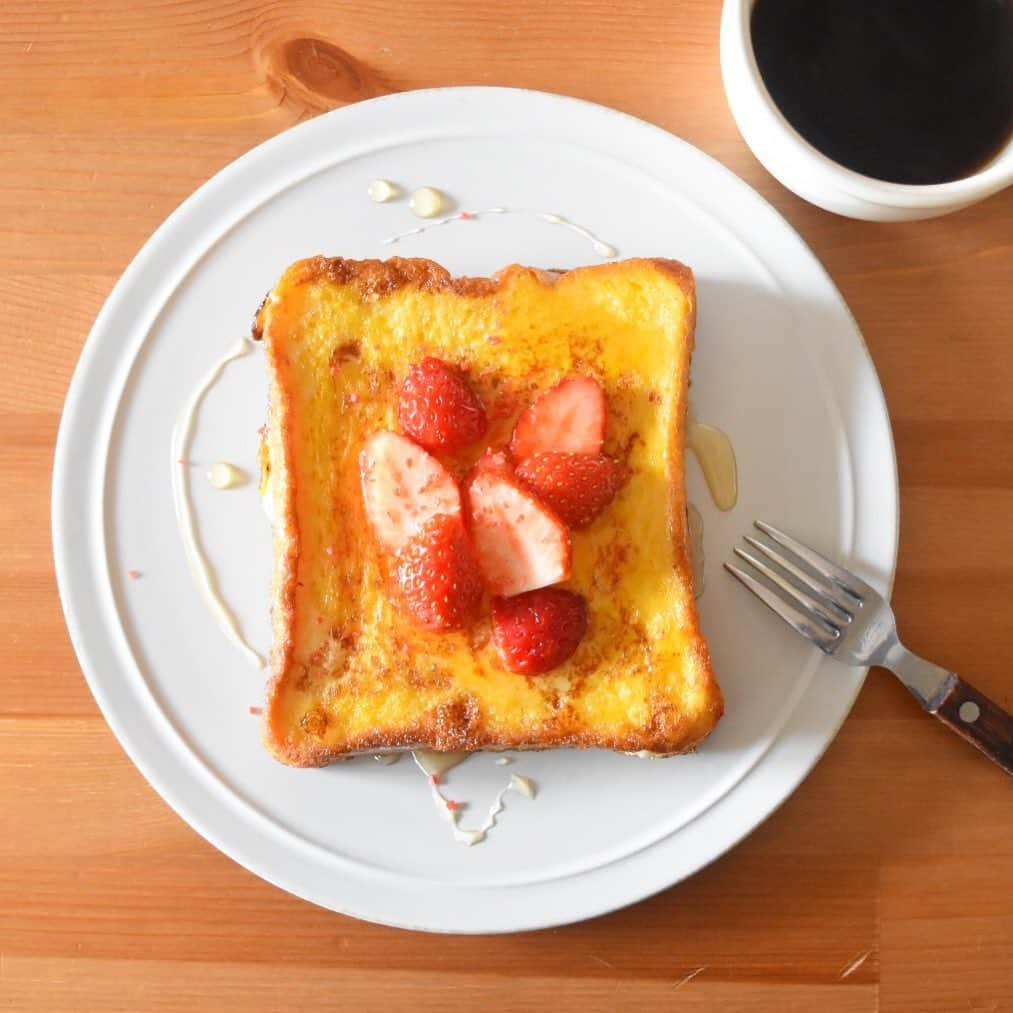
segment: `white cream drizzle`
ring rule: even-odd
[[[535,786],[531,780],[523,775],[513,774],[511,777],[510,788],[523,795],[530,800],[534,800],[536,792]]]
[[[381,242],[385,245],[391,245],[411,236],[419,235],[431,229],[456,222],[477,219],[487,215],[501,215],[512,214],[533,217],[547,223],[565,228],[581,236],[590,242],[593,250],[598,256],[607,259],[616,257],[618,251],[613,245],[604,241],[589,229],[559,214],[535,209],[494,207],[476,211],[463,211],[418,226],[386,238]]]
[[[226,490],[234,488],[246,482],[246,477],[242,470],[229,462],[217,461],[212,464],[207,473],[207,480],[212,487],[218,490]]]
[[[190,468],[188,454],[196,416],[204,396],[217,380],[229,363],[250,353],[255,347],[253,340],[244,337],[234,343],[208,373],[187,404],[174,429],[171,443],[173,498],[176,517],[186,556],[193,578],[207,607],[225,634],[256,668],[264,668],[265,661],[246,641],[235,617],[222,598],[217,585],[217,581],[199,540],[190,491]]]
[[[427,750],[419,750],[412,753],[417,766],[427,778],[434,804],[442,817],[451,825],[454,839],[458,842],[470,847],[483,841],[497,822],[497,817],[505,808],[505,798],[508,792],[513,791],[530,799],[534,799],[535,791],[534,786],[530,780],[514,774],[509,781],[498,793],[490,806],[484,821],[477,828],[469,830],[460,826],[460,810],[456,808],[452,809],[448,807],[448,799],[442,793],[431,775],[435,773],[439,776],[439,771],[429,770],[418,754],[422,754],[427,759],[436,756],[458,757],[443,770],[445,770],[461,762],[472,754],[468,753],[437,754]]]

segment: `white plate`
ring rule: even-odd
[[[754,516],[779,523],[855,569],[886,592],[892,583],[897,537],[897,483],[889,422],[880,386],[856,325],[820,264],[788,225],[744,183],[699,151],[654,127],[604,108],[561,97],[504,89],[465,88],[402,94],[344,108],[300,126],[252,151],[211,180],[167,220],[126,271],[94,325],[68,395],[56,456],[53,517],[58,578],[71,635],[93,693],[124,748],[160,794],[208,840],[261,877],[320,905],[377,922],[436,931],[495,932],[544,927],[598,915],[680,881],[736,843],[782,802],[817,761],[847,714],[865,673],[841,668],[798,640],[719,569]],[[205,612],[191,582],[173,519],[169,451],[172,425],[195,384],[249,322],[261,298],[289,261],[318,252],[358,258],[397,254],[431,256],[457,273],[484,274],[513,261],[564,268],[597,259],[586,239],[535,218],[503,216],[453,224],[385,247],[380,239],[416,224],[405,202],[374,206],[364,192],[377,176],[443,188],[463,209],[507,205],[563,213],[630,255],[674,256],[696,269],[700,310],[693,393],[699,416],[730,432],[739,457],[741,497],[729,515],[713,509],[694,463],[689,476],[690,496],[704,514],[707,567],[701,616],[728,705],[725,719],[697,755],[665,761],[566,751],[527,755],[506,769],[479,755],[448,776],[448,790],[475,801],[472,823],[511,770],[537,781],[538,800],[508,795],[508,808],[487,842],[469,850],[453,842],[418,772],[407,762],[385,768],[364,759],[318,771],[288,770],[265,755],[248,705],[260,703],[264,679],[247,666]],[[268,646],[269,532],[253,487],[213,493],[198,476],[194,484],[200,523],[227,595],[256,646]],[[236,362],[205,402],[192,455],[197,462],[230,459],[255,475],[256,432],[266,408],[260,355]]]

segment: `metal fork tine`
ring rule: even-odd
[[[757,520],[755,526],[783,548],[787,549],[822,576],[833,582],[860,604],[869,593],[875,594],[867,584],[855,575],[771,525]]]
[[[838,607],[827,598],[818,598],[793,584],[762,559],[743,549],[736,546],[733,550],[735,554],[748,563],[766,577],[796,603],[818,616],[833,627],[838,628],[851,622],[851,614]]]
[[[796,565],[780,549],[750,536],[744,536],[744,540],[751,546],[762,553],[804,586],[823,599],[829,599],[840,610],[841,615],[837,621],[850,621],[855,605],[854,599],[840,588],[835,582],[820,578]]]
[[[725,568],[766,605],[794,629],[827,653],[831,651],[841,632],[817,617],[806,614],[793,604],[749,574],[732,564],[724,563]]]

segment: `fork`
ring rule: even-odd
[[[1013,774],[1013,717],[962,678],[911,653],[899,640],[894,613],[886,600],[864,580],[769,524],[755,520],[754,525],[767,539],[744,536],[749,548],[734,547],[734,554],[747,564],[751,572],[727,562],[724,567],[784,621],[829,656],[848,666],[882,666],[896,674],[923,708],[999,765],[1008,774]]]

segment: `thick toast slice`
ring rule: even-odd
[[[290,266],[258,312],[254,332],[265,341],[271,389],[264,462],[274,533],[272,676],[264,716],[264,740],[277,759],[296,766],[318,766],[354,753],[418,747],[449,750],[591,747],[670,754],[690,750],[714,728],[724,707],[697,619],[688,554],[684,469],[684,432],[695,313],[693,272],[674,260],[636,259],[554,273],[513,265],[492,278],[455,278],[431,260],[393,259],[385,262],[314,258]],[[531,678],[505,670],[494,649],[487,617],[471,630],[433,633],[412,624],[390,592],[386,564],[367,527],[357,457],[369,434],[397,427],[398,394],[407,367],[427,354],[464,368],[488,411],[491,428],[483,445],[449,463],[460,477],[486,445],[506,445],[518,415],[535,396],[570,374],[592,375],[604,385],[610,410],[605,451],[626,461],[631,476],[609,509],[586,530],[574,532],[571,586],[588,600],[589,630],[573,658],[549,674]]]

